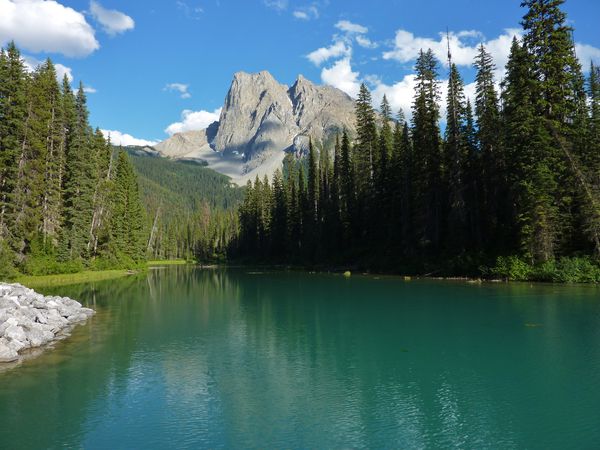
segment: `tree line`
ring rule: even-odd
[[[131,267],[145,260],[145,212],[140,200],[136,174],[127,154],[122,151],[115,151],[99,130],[90,127],[83,84],[74,93],[67,76],[59,83],[54,65],[49,58],[30,73],[26,68],[19,52],[13,42],[0,50],[0,276],[9,276],[15,267],[21,272],[35,274],[77,271],[86,268]]]
[[[363,83],[356,101],[356,135],[343,131],[332,149],[317,150],[311,143],[307,156],[301,162],[288,155],[283,170],[276,172],[271,181],[266,179],[248,183],[246,198],[239,212],[240,234],[234,246],[237,256],[256,261],[318,265],[331,264],[421,273],[472,274],[490,266],[500,275],[516,278],[534,277],[536,266],[550,272],[571,263],[576,271],[592,270],[600,282],[597,260],[600,256],[600,69],[592,64],[587,79],[578,61],[572,36],[573,32],[561,7],[565,0],[528,0],[521,3],[527,9],[522,21],[523,37],[512,42],[504,80],[497,84],[493,58],[482,44],[474,61],[476,93],[472,103],[465,97],[464,82],[449,53],[447,97],[442,99],[439,77],[440,65],[431,50],[421,51],[415,64],[416,84],[409,123],[401,112],[394,118],[385,95],[378,112],[374,110],[370,92]],[[442,100],[446,104],[445,129],[440,128]]]
[[[231,240],[237,235],[238,225],[236,209],[243,198],[243,189],[233,186],[228,177],[198,164],[171,160],[158,157],[137,156],[133,153],[131,160],[138,174],[141,197],[147,213],[148,242],[147,247],[148,258],[156,260],[169,259],[180,259],[206,261],[225,261]]]

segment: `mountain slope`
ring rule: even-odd
[[[178,133],[154,147],[163,156],[175,159],[199,159],[215,170],[231,177],[234,182],[240,185],[257,176],[271,175],[281,164],[286,152],[303,154],[307,151],[310,138],[317,147],[329,146],[335,135],[345,129],[354,135],[354,101],[343,92],[333,87],[316,85],[300,75],[291,88],[276,81],[269,72],[265,71],[253,74],[242,72],[236,73],[226,97],[219,121],[214,123],[206,130]]]

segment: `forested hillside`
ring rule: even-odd
[[[74,94],[67,77],[59,84],[54,66],[49,59],[30,73],[26,69],[18,49],[10,43],[0,54],[0,277],[9,276],[15,267],[22,272],[35,274],[78,271],[84,268],[125,267],[135,266],[145,259],[145,216],[139,197],[136,175],[127,154],[114,151],[98,129],[94,130],[90,127],[83,85]]]
[[[131,159],[138,175],[141,196],[148,215],[148,258],[165,259],[178,258],[207,260],[224,259],[230,242],[237,234],[238,222],[235,209],[243,200],[243,189],[231,184],[229,178],[196,163],[177,161],[157,157],[137,156],[131,151]]]
[[[524,1],[523,39],[513,41],[505,77],[500,84],[494,78],[495,64],[483,44],[473,64],[476,69],[476,94],[472,103],[465,98],[463,78],[449,56],[447,99],[440,98],[440,64],[431,50],[423,49],[415,65],[416,85],[410,122],[393,115],[385,96],[378,115],[374,111],[370,92],[363,84],[356,103],[357,139],[352,143],[344,132],[332,151],[311,149],[305,165],[288,160],[288,170],[277,173],[271,183],[259,179],[248,185],[248,193],[240,212],[241,232],[238,248],[239,255],[253,260],[318,265],[342,265],[407,273],[472,275],[484,273],[516,279],[542,279],[562,281],[600,281],[600,73],[593,64],[586,79],[576,55],[570,26],[558,0],[550,2]],[[446,101],[445,128],[441,129],[440,102]]]
[[[141,156],[111,145],[98,129],[94,130],[89,124],[85,93],[82,84],[74,94],[66,77],[59,84],[53,64],[49,59],[31,72],[27,71],[19,51],[12,43],[0,52],[0,278],[10,277],[16,273],[39,274],[74,272],[86,269],[127,268],[137,267],[149,258],[221,259],[225,257],[228,244],[237,231],[237,216],[232,210],[242,199],[242,190],[231,185],[228,178],[199,165]]]

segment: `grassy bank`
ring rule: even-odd
[[[114,269],[116,270],[94,271],[85,271],[76,273],[52,275],[34,276],[19,276],[14,281],[30,288],[34,288],[42,286],[44,287],[61,286],[73,284],[95,282],[123,277],[138,273],[140,271],[133,271],[122,269]]]
[[[192,262],[184,260],[151,260],[153,261],[148,261],[147,264],[149,267],[154,266],[177,265],[193,264],[195,262]]]

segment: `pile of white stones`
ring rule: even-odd
[[[0,363],[16,361],[20,358],[19,353],[23,350],[42,346],[65,337],[70,329],[76,324],[84,321],[96,313],[91,309],[83,307],[79,302],[66,297],[44,296],[19,284],[6,284],[0,283]]]

